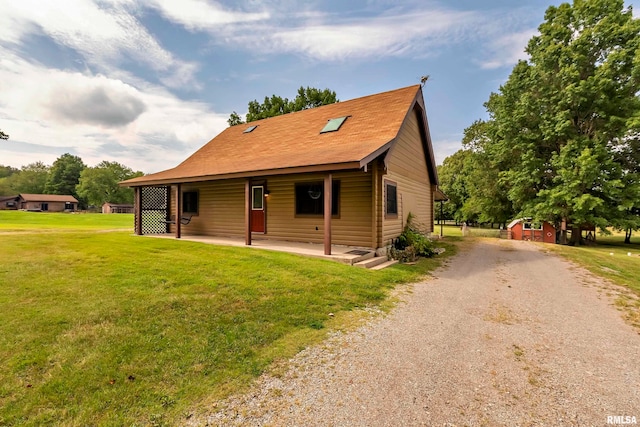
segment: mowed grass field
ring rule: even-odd
[[[9,211],[0,211],[0,232],[26,232],[73,231],[108,230],[128,230],[133,232],[133,214],[120,214],[104,215],[100,214],[37,212]]]
[[[358,308],[389,305],[388,294],[395,284],[417,280],[440,263],[443,258],[420,261],[416,266],[397,266],[379,271],[364,270],[329,261],[245,248],[222,247],[175,240],[133,236],[131,231],[106,231],[132,228],[132,215],[61,214],[0,211],[0,422],[1,426],[172,425],[183,423],[194,410],[236,391],[240,391],[275,361],[290,357],[306,346],[321,341],[329,330],[344,327],[362,312]],[[448,255],[455,253],[455,247],[444,242]]]

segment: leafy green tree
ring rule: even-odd
[[[133,204],[134,196],[133,189],[129,188],[120,187],[118,183],[125,180],[143,175],[143,172],[135,172],[130,168],[119,163],[115,162],[103,161],[96,166],[87,168],[82,171],[79,179],[79,183],[76,188],[78,195],[84,199],[91,205],[100,206],[105,202],[127,204]]]
[[[248,112],[246,116],[246,122],[250,122],[293,112],[338,102],[335,92],[328,89],[320,90],[316,88],[307,87],[305,88],[301,86],[295,99],[291,100],[274,95],[270,97],[265,97],[263,103],[259,103],[256,99],[248,103]],[[245,123],[240,116],[234,110],[228,120],[229,126]]]
[[[622,167],[623,174],[622,181],[623,192],[619,202],[617,214],[612,221],[612,225],[616,230],[625,232],[625,243],[631,243],[632,232],[640,229],[640,134],[636,134],[634,137],[625,139],[618,149],[614,154],[616,160]]]
[[[10,186],[7,178],[16,173],[19,172],[19,169],[9,166],[0,165],[0,195],[12,195],[13,192]]]
[[[4,196],[15,195],[11,189],[11,188],[7,182],[7,178],[0,178],[0,196]]]
[[[45,186],[49,176],[50,168],[51,167],[39,161],[24,166],[18,171],[5,178],[4,179],[4,183],[9,190],[6,194],[17,194],[21,193],[32,194],[43,194]]]
[[[472,219],[465,216],[462,209],[469,197],[468,186],[468,176],[466,172],[466,167],[467,160],[473,153],[469,150],[458,150],[456,153],[444,159],[443,164],[438,167],[439,187],[450,199],[443,205],[444,215],[447,219],[453,219],[457,222],[468,221]]]
[[[9,139],[9,135],[5,133],[1,130],[0,131],[0,139],[4,139],[5,140]]]
[[[79,182],[80,174],[86,167],[80,157],[65,153],[54,161],[44,189],[44,194],[72,195],[78,199],[80,207],[86,207],[86,201],[79,196],[76,191],[76,187]]]
[[[19,171],[19,169],[9,166],[0,165],[0,178],[5,178]]]
[[[229,125],[230,126],[234,126],[240,124],[245,123],[240,116],[236,111],[233,111],[227,121]]]
[[[494,163],[486,148],[491,140],[488,131],[488,123],[478,120],[464,131],[463,145],[470,153],[465,160],[463,171],[465,175],[466,185],[468,196],[461,209],[463,215],[467,218],[473,218],[482,223],[496,223],[505,225],[514,215],[513,206],[507,195],[507,189],[500,181],[500,170],[498,164]]]
[[[338,102],[335,92],[328,89],[320,90],[316,88],[307,87],[305,88],[301,86],[298,90],[298,93],[296,97],[293,101],[293,106],[292,111],[299,111],[307,109],[314,108],[324,105],[332,104]]]
[[[498,166],[486,150],[491,147],[491,140],[488,130],[488,123],[479,119],[465,130],[462,142],[464,149],[459,151],[445,159],[438,172],[442,189],[451,199],[447,204],[447,213],[458,222],[475,222],[504,224],[513,217],[513,210],[511,201],[507,198],[507,189],[500,183]]]
[[[529,61],[520,61],[498,94],[492,94],[486,105],[491,117],[487,126],[491,143],[486,145],[486,151],[500,171],[500,183],[508,189],[508,197],[521,214],[562,224],[563,236],[566,240],[566,223],[573,226],[572,243],[579,243],[580,225],[588,223],[603,229],[619,217],[619,206],[627,197],[624,190],[626,173],[616,153],[622,150],[630,135],[630,124],[639,116],[640,100],[637,95],[640,89],[640,20],[633,18],[631,10],[624,8],[623,0],[574,0],[572,4],[566,3],[548,8],[538,34],[531,39],[526,50],[530,57]]]

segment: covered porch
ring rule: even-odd
[[[323,256],[341,255],[349,250],[340,251],[332,238],[332,218],[337,221],[339,230],[345,230],[345,219],[350,214],[345,210],[340,218],[333,211],[339,195],[334,184],[340,185],[340,179],[346,182],[344,173],[335,181],[333,173],[320,174],[293,175],[299,180],[317,182],[319,197],[316,215],[293,215],[294,205],[294,180],[289,181],[288,177],[270,178],[268,187],[266,177],[179,183],[167,183],[163,185],[135,186],[135,233],[139,235],[150,235],[206,241],[214,239],[222,243],[250,246],[257,245],[263,247],[265,239],[270,242],[270,247],[285,248],[295,246],[296,239],[286,239],[287,233],[278,232],[274,225],[267,230],[266,222],[268,201],[276,194],[276,199],[270,209],[271,224],[278,223],[280,230],[295,230],[300,241],[307,241],[306,230],[300,231],[300,224],[304,221],[309,232],[308,241],[315,243],[300,252],[301,246],[291,252],[315,255],[320,247]],[[346,246],[370,246],[370,238],[362,242],[341,241],[339,237],[337,243]],[[360,226],[371,227],[371,219],[362,220],[356,219]],[[194,201],[187,199],[195,194]],[[347,257],[347,261],[354,257]]]

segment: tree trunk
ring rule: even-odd
[[[581,232],[581,228],[577,227],[573,227],[572,229],[572,233],[571,240],[569,244],[572,246],[579,246],[581,243],[581,237],[582,239]]]
[[[559,243],[565,245],[568,243],[567,238],[567,219],[563,217],[561,224],[561,228],[560,239]]]
[[[627,244],[629,244],[631,243],[630,239],[632,234],[632,230],[633,229],[629,228],[625,230],[625,241],[623,241]]]

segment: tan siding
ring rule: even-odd
[[[306,181],[321,181],[324,176],[320,174],[310,174],[306,175],[290,175],[267,178],[267,187],[270,193],[267,199],[267,229],[266,238],[318,243],[323,243],[324,225],[322,216],[302,217],[295,215],[295,183]],[[339,244],[371,247],[372,238],[371,227],[372,220],[371,203],[371,173],[357,172],[343,172],[333,174],[333,180],[340,180],[340,204],[339,217],[332,218],[332,244]]]
[[[322,216],[300,217],[295,215],[295,183],[306,181],[322,181],[324,174],[306,174],[304,175],[287,175],[264,178],[269,195],[266,199],[266,231],[264,235],[253,233],[254,238],[266,237],[270,239],[319,243],[323,243],[324,221]],[[182,232],[186,234],[244,237],[244,179],[200,183],[182,187],[182,191],[199,191],[199,214],[193,217],[189,225],[182,225]],[[340,181],[340,204],[339,217],[332,218],[332,243],[368,247],[372,246],[372,217],[371,194],[372,179],[371,172],[335,172],[332,179]],[[171,212],[175,212],[175,188],[172,193]]]
[[[400,234],[410,212],[418,223],[422,225],[425,231],[433,232],[433,201],[432,188],[428,172],[425,152],[419,128],[418,112],[414,111],[408,118],[401,130],[396,143],[389,154],[387,169],[387,174],[383,176],[383,197],[386,201],[384,182],[386,180],[397,183],[398,203],[398,218],[383,218],[383,244],[388,244],[390,240]]]
[[[184,227],[185,232],[197,234],[239,237],[244,236],[244,179],[235,179],[205,183],[198,186],[184,186],[182,191],[199,191],[199,198],[198,215],[193,217],[189,225]]]
[[[227,236],[232,237],[244,237],[244,179],[235,179],[185,185],[181,187],[182,192],[198,191],[198,214],[193,216],[189,224],[181,226],[182,234]],[[176,187],[172,187],[170,215],[175,215]],[[171,232],[175,231],[175,227],[171,225]]]

